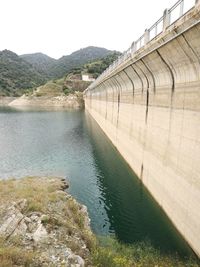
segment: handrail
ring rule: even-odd
[[[165,10],[163,16],[159,19],[148,29],[146,29],[144,34],[140,36],[137,40],[132,43],[131,47],[130,47],[124,52],[97,78],[88,88],[89,89],[94,86],[102,80],[103,80],[103,78],[109,74],[116,68],[123,63],[134,54],[141,48],[147,44],[150,41],[155,38],[161,33],[165,31],[169,26],[182,16],[193,7],[194,7],[197,0],[193,0],[194,2],[195,3],[188,7],[184,10],[185,4],[187,0],[179,0],[170,8]],[[178,16],[177,13],[174,19],[173,17],[173,13],[177,11],[178,8],[179,9]],[[155,35],[151,36],[151,34],[154,30]],[[162,26],[159,30],[158,26],[160,25]]]

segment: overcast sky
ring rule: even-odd
[[[0,50],[8,49],[19,54],[41,52],[55,58],[61,57],[81,48],[92,45],[114,50],[124,51],[130,46],[132,42],[142,35],[145,28],[149,28],[155,21],[161,17],[165,8],[171,7],[177,0],[85,0],[0,0]]]

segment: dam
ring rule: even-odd
[[[96,121],[112,142],[117,149],[168,216],[172,222],[197,255],[200,257],[200,119],[200,1],[190,1],[191,6],[185,10],[186,1],[180,0],[172,7],[164,11],[163,16],[142,35],[137,41],[133,42],[130,48],[126,51],[99,77],[87,88],[84,94],[86,110]]]

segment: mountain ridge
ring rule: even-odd
[[[3,96],[16,96],[21,95],[22,92],[30,88],[36,87],[37,86],[45,82],[46,80],[31,64],[25,61],[21,58],[15,53],[9,50],[4,49],[6,50],[0,51],[0,95]]]
[[[40,52],[31,54],[25,54],[20,56],[10,50],[6,50],[0,51],[0,96],[19,96],[25,93],[31,89],[35,88],[41,85],[50,80],[61,78],[68,73],[73,69],[81,66],[95,60],[103,58],[110,54],[115,52],[104,48],[92,46],[87,47],[79,49],[80,50],[75,51],[69,55],[63,56],[59,59],[54,59]]]
[[[105,48],[93,46],[87,46],[89,47],[82,48],[71,53],[72,54],[62,56],[58,59],[54,59],[45,54],[41,53],[26,54],[19,56],[21,57],[34,66],[38,72],[42,74],[46,74],[47,79],[48,78],[60,78],[69,71],[74,68],[81,65],[85,64],[90,61],[93,60],[102,58],[114,52]],[[43,62],[45,62],[45,66],[43,66]]]

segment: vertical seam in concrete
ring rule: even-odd
[[[122,74],[123,70],[121,71],[117,74],[123,82],[126,88],[127,88],[126,82],[124,78],[123,78],[121,74]],[[121,84],[121,83],[120,82],[120,84]]]
[[[146,107],[145,120],[146,125],[147,123],[148,116],[148,112],[149,98],[149,81],[147,76],[144,72],[140,66],[137,66],[141,71],[145,78],[147,82],[147,90],[146,103]]]
[[[132,89],[133,99],[132,108],[133,110],[134,102],[134,98],[135,88],[134,83],[130,76],[125,69],[123,71],[130,81],[132,85]],[[129,134],[130,139],[132,135],[133,123],[133,111],[131,114],[131,123],[129,133]]]
[[[160,53],[158,49],[156,51],[162,61],[168,69],[170,73],[172,82],[171,89],[171,106],[172,104],[173,96],[175,88],[175,80],[173,72],[171,68],[167,62],[165,60]]]
[[[120,90],[121,86],[119,82],[118,82],[115,76],[111,77],[113,78],[118,86],[119,90],[118,88],[118,100],[117,98],[118,103],[117,118],[117,129],[118,127],[119,116],[120,104],[120,94],[121,88]]]
[[[147,92],[146,103],[146,109],[145,122],[147,124],[148,113],[149,101],[149,88],[147,88]]]
[[[144,167],[143,162],[141,166],[140,177],[141,181],[143,181],[143,173]]]
[[[141,82],[142,88],[142,92],[143,94],[144,86],[143,81],[139,74],[138,73],[133,66],[134,65],[130,65],[130,66],[138,77]]]
[[[111,118],[112,122],[113,124],[113,115],[114,101],[114,91],[113,87],[112,82],[109,78],[107,81],[111,87],[112,89],[112,120]]]
[[[142,62],[149,72],[152,78],[153,82],[153,91],[155,95],[156,86],[155,85],[155,78],[152,71],[150,69],[144,61],[144,59],[141,59]]]
[[[98,89],[99,93],[99,112],[101,115],[101,102],[103,87],[103,83],[101,83],[99,87],[99,91]]]
[[[121,90],[121,86],[117,79],[117,78],[114,77],[116,81],[119,86],[120,90],[119,88],[118,95],[118,104],[117,117],[117,126],[118,128],[119,116],[120,104],[121,98],[121,94],[120,96]]]
[[[166,151],[165,153],[167,156],[167,150],[169,146],[170,142],[171,126],[172,116],[172,112],[173,108],[172,110],[173,105],[172,107],[173,101],[173,96],[175,88],[175,81],[173,72],[169,65],[167,63],[161,55],[159,51],[157,49],[156,51],[158,55],[169,71],[171,76],[172,85],[171,86],[171,105],[170,112],[169,127],[167,141]]]
[[[107,90],[106,81],[103,83],[105,84],[105,88],[106,98],[106,108],[105,121],[107,118]]]
[[[195,56],[197,59],[200,65],[200,60],[198,56],[193,48],[189,42],[184,34],[182,34],[182,36],[186,43],[189,48]]]
[[[125,69],[123,71],[130,81],[132,85],[133,101],[134,101],[134,88],[135,90],[134,84],[128,73],[127,73]]]
[[[137,66],[140,70],[144,76],[146,80],[147,84],[147,88],[149,88],[149,81],[146,75],[140,66],[137,65]],[[136,64],[135,63],[135,65],[136,65]]]

